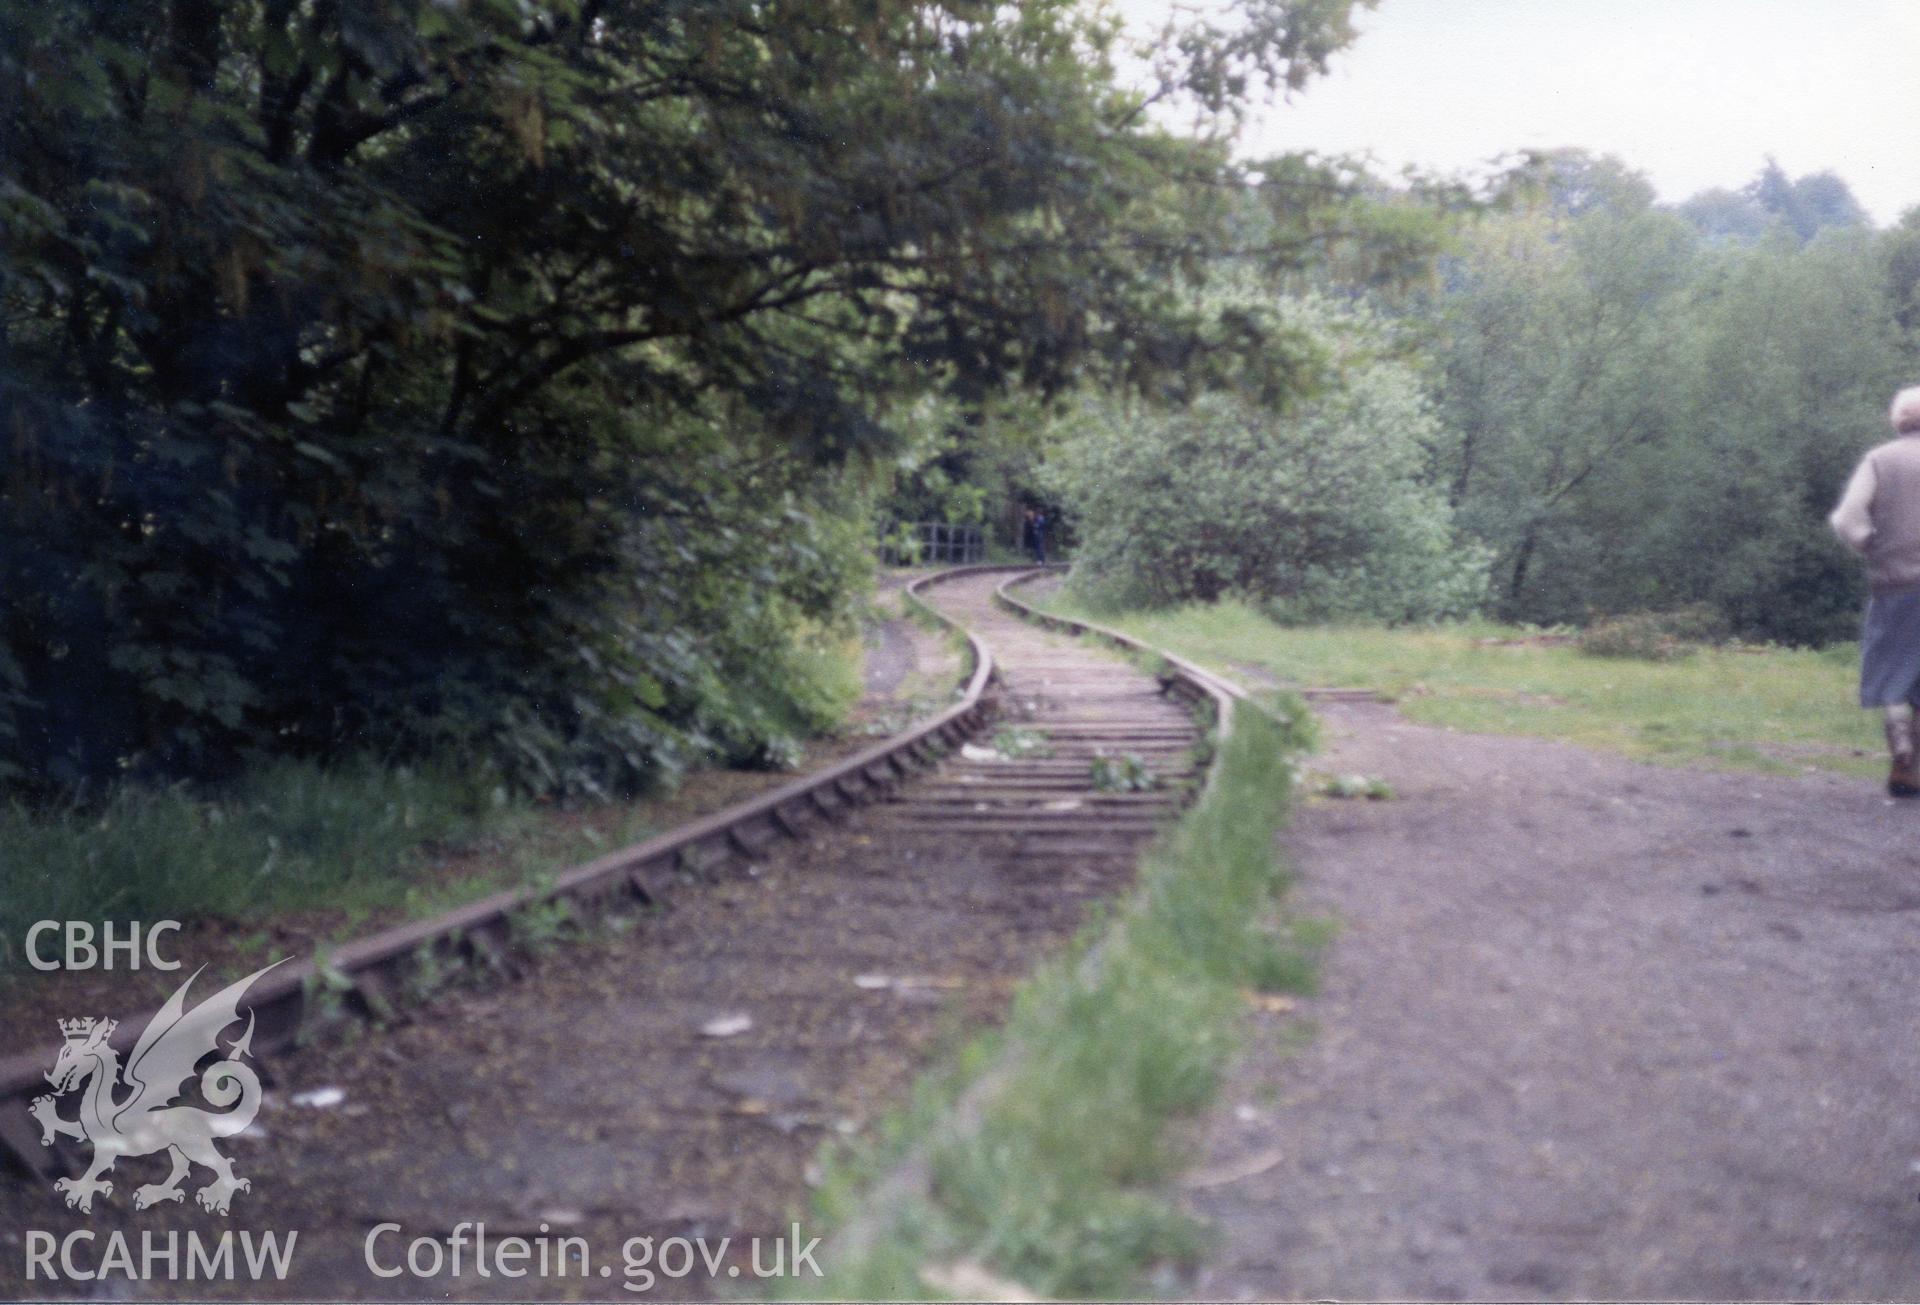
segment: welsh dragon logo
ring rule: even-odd
[[[43,1130],[43,1146],[62,1135],[92,1144],[94,1158],[83,1177],[56,1180],[68,1206],[89,1213],[94,1197],[111,1195],[113,1184],[102,1177],[119,1158],[168,1151],[173,1168],[164,1182],[142,1185],[133,1192],[136,1210],[185,1198],[181,1185],[195,1162],[213,1171],[215,1178],[194,1194],[206,1210],[227,1215],[234,1193],[251,1188],[213,1143],[244,1131],[258,1112],[262,1090],[255,1070],[243,1061],[249,1056],[254,1021],[249,1011],[245,1031],[198,1078],[200,1094],[213,1109],[175,1104],[202,1060],[221,1051],[219,1035],[240,1019],[240,998],[273,964],[227,987],[187,1012],[185,996],[199,970],[177,989],[141,1033],[122,1070],[119,1053],[108,1041],[118,1022],[90,1017],[59,1021],[65,1041],[52,1071],[45,1075],[54,1092],[36,1098],[28,1108]],[[78,1118],[62,1118],[55,1107],[60,1096],[81,1090]]]

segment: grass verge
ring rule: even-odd
[[[220,933],[242,953],[268,946],[271,925],[282,948],[292,939],[321,944],[350,937],[371,925],[431,915],[640,839],[650,828],[700,814],[668,792],[569,807],[512,795],[481,769],[447,763],[396,767],[362,755],[330,763],[282,758],[261,760],[231,782],[208,787],[123,785],[87,805],[37,809],[0,799],[0,988],[27,971],[21,951],[29,925],[41,919],[114,922],[176,919]],[[720,748],[686,788],[709,792],[718,807],[758,785],[755,772],[796,768],[808,761],[814,741],[833,751],[844,741],[823,732],[843,722],[862,693],[862,653],[856,636],[803,625],[782,655],[789,701],[761,712],[757,765],[725,766]],[[735,775],[747,785],[719,783]]]
[[[161,789],[121,788],[98,807],[35,812],[17,804],[0,808],[0,857],[8,867],[0,914],[0,966],[15,958],[6,953],[34,919],[133,920],[251,915],[265,904],[284,910],[386,904],[404,894],[411,881],[404,871],[427,848],[470,842],[486,824],[517,824],[526,810],[443,771],[395,769],[362,762],[330,769],[304,762],[277,761],[259,767],[216,797],[195,795],[182,786]]]
[[[1280,718],[1242,709],[1223,748],[1214,782],[1203,798],[1145,857],[1137,890],[1105,927],[1089,927],[1087,941],[1100,937],[1096,955],[1078,948],[1023,984],[1005,1028],[974,1042],[923,1081],[911,1106],[866,1146],[830,1156],[815,1213],[829,1227],[844,1226],[871,1196],[872,1185],[918,1147],[925,1150],[927,1190],[887,1213],[882,1232],[848,1262],[837,1262],[828,1238],[825,1281],[802,1284],[809,1294],[833,1298],[934,1298],[978,1290],[955,1283],[953,1266],[976,1266],[1046,1297],[1120,1296],[1140,1290],[1154,1266],[1191,1260],[1203,1233],[1164,1190],[1183,1162],[1178,1126],[1209,1102],[1236,1043],[1248,991],[1309,987],[1323,932],[1280,923],[1274,899],[1286,882],[1273,840],[1289,809],[1296,754],[1309,745],[1310,717],[1297,701]],[[948,1130],[948,1114],[970,1078],[994,1064],[1006,1075],[970,1129]]]
[[[31,922],[41,920],[228,922],[235,940],[246,941],[245,926],[274,921],[321,938],[348,937],[372,917],[430,915],[639,836],[646,821],[637,807],[569,814],[521,800],[446,768],[392,768],[361,759],[332,767],[280,759],[211,794],[127,786],[97,806],[50,811],[0,805],[0,985],[26,971],[19,948]]]
[[[1056,613],[1105,623],[1238,678],[1254,668],[1286,686],[1370,687],[1397,699],[1404,714],[1413,721],[1470,731],[1554,737],[1655,762],[1788,773],[1817,769],[1867,776],[1882,766],[1877,721],[1856,707],[1857,647],[1845,644],[1818,651],[1766,648],[1706,648],[1670,661],[1651,661],[1591,656],[1566,643],[1541,642],[1536,631],[1481,622],[1417,628],[1358,626],[1281,627],[1246,605],[1231,602],[1159,612],[1096,613],[1057,593],[1043,604]]]

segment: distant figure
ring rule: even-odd
[[[1046,560],[1045,553],[1045,533],[1047,522],[1044,512],[1029,506],[1024,512],[1021,541],[1022,548],[1027,551],[1036,563],[1044,564]]]
[[[1871,449],[1857,466],[1829,522],[1839,540],[1865,559],[1871,592],[1862,629],[1860,702],[1863,708],[1883,708],[1891,765],[1887,785],[1889,794],[1902,798],[1920,795],[1920,772],[1916,772],[1915,704],[1920,702],[1920,385],[1901,390],[1893,399],[1889,419],[1900,437]]]

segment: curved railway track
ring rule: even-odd
[[[733,1238],[729,1267],[748,1273],[746,1239],[776,1237],[804,1200],[810,1161],[825,1138],[863,1128],[896,1104],[942,1038],[1000,1016],[1009,987],[1078,928],[1087,905],[1125,890],[1143,845],[1190,795],[1200,776],[1195,703],[1218,707],[1237,692],[1181,662],[1154,676],[1086,641],[1045,629],[1006,592],[1032,569],[964,568],[916,583],[921,598],[971,635],[975,667],[956,704],[921,726],[824,772],[563,875],[542,894],[508,894],[344,948],[341,973],[255,996],[272,1090],[255,1127],[229,1145],[236,1169],[253,1183],[224,1221],[187,1204],[136,1214],[128,1195],[153,1161],[123,1163],[116,1193],[87,1216],[66,1209],[45,1180],[0,1186],[0,1226],[51,1231],[165,1228],[300,1230],[299,1249],[286,1282],[195,1283],[194,1294],[326,1296],[630,1296],[619,1249],[631,1236]],[[377,1243],[384,1264],[399,1265],[412,1238],[447,1239],[460,1224],[484,1223],[493,1237],[580,1237],[591,1250],[590,1274],[504,1279],[472,1272],[373,1279],[364,1259],[370,1229],[398,1224]],[[456,985],[414,1000],[454,960],[507,964],[515,931],[548,899],[567,902],[584,935],[579,944],[553,950],[512,984]],[[5,1135],[29,1159],[68,1160],[22,1135],[23,1102],[51,1058],[27,1055],[0,1069]],[[1098,754],[1137,756],[1157,779],[1145,792],[1098,791],[1089,777]],[[317,1020],[325,991],[388,1026],[359,1039]],[[692,1278],[657,1281],[654,1293],[677,1297],[718,1290],[701,1269]],[[1010,730],[1043,745],[1028,755],[1000,756]],[[0,1260],[0,1286],[21,1264],[12,1252]]]

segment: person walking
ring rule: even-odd
[[[1044,565],[1047,561],[1046,552],[1046,536],[1048,521],[1044,509],[1036,509],[1033,514],[1033,558],[1036,563]]]
[[[1886,787],[1893,797],[1920,797],[1920,770],[1916,770],[1915,704],[1920,702],[1920,385],[1903,389],[1893,399],[1889,415],[1897,437],[1868,451],[1855,469],[1829,522],[1838,539],[1865,560],[1870,590],[1861,639],[1860,705],[1864,708],[1882,708],[1891,763]]]

